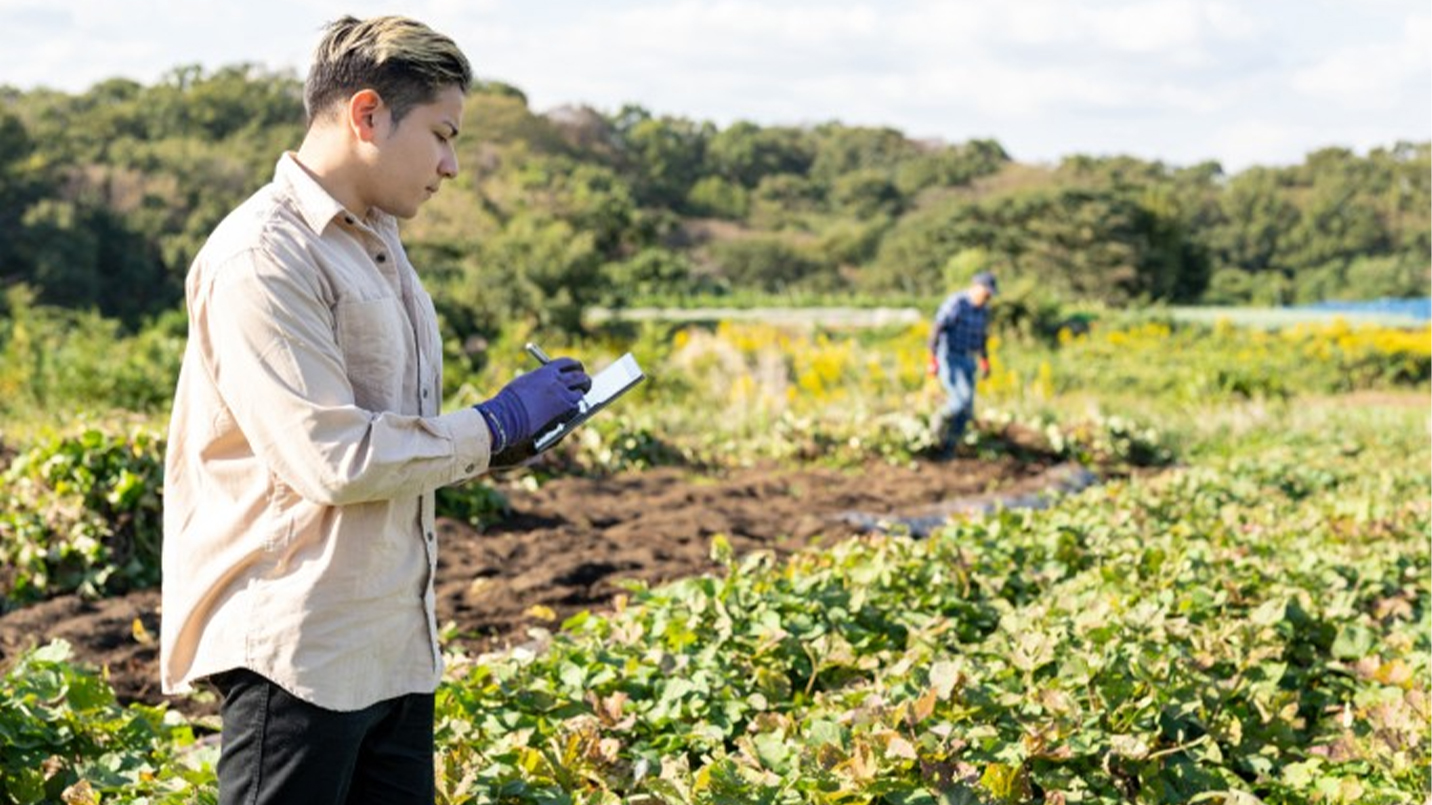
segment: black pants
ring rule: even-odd
[[[224,697],[221,713],[223,721],[221,752],[217,770],[220,805],[431,805],[434,801],[434,697],[430,694],[412,694],[388,700],[354,712],[331,711],[303,701],[257,673],[238,669],[211,678]]]

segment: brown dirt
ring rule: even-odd
[[[638,579],[654,584],[716,570],[708,555],[712,536],[725,534],[738,554],[760,549],[786,553],[813,543],[850,537],[858,528],[840,517],[852,510],[876,515],[928,511],[952,500],[1027,493],[1048,487],[1059,469],[1046,461],[979,461],[962,459],[943,463],[919,462],[910,467],[874,462],[858,470],[758,468],[733,470],[712,477],[669,468],[599,479],[568,477],[551,480],[535,491],[504,489],[514,510],[509,520],[480,532],[462,521],[440,520],[440,560],[436,582],[439,624],[456,623],[460,640],[470,652],[492,651],[527,642],[530,627],[555,627],[528,611],[538,604],[552,609],[559,619],[585,609],[600,610],[619,593],[621,580]],[[0,663],[28,647],[57,637],[69,640],[79,661],[105,669],[121,701],[160,702],[157,650],[159,591],[146,590],[94,602],[67,595],[0,616]],[[212,709],[212,703],[171,699],[172,706],[194,715]]]

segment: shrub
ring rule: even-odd
[[[0,510],[0,601],[7,606],[71,592],[93,597],[156,585],[159,581],[162,532],[161,490],[163,467],[163,440],[159,435],[139,428],[128,434],[109,434],[92,427],[77,435],[54,438],[19,454],[0,478],[4,482]]]

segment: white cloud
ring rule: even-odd
[[[655,112],[726,124],[742,118],[765,124],[839,121],[896,127],[913,136],[957,141],[976,136],[997,138],[1021,158],[1052,159],[1069,152],[1119,152],[1183,162],[1215,157],[1230,167],[1254,158],[1296,162],[1307,149],[1331,143],[1371,144],[1432,137],[1432,21],[1422,0],[1168,0],[979,0],[611,0],[601,4],[567,0],[409,0],[400,10],[431,23],[463,44],[481,77],[510,81],[528,94],[537,109],[581,102],[611,111],[630,101]],[[124,0],[0,0],[0,18],[11,35],[0,53],[0,83],[79,90],[114,74],[151,82],[177,65],[197,62],[211,68],[243,61],[302,72],[322,24],[344,13],[391,13],[391,0],[156,0],[141,14]]]
[[[1322,57],[1312,64],[1293,73],[1289,82],[1297,91],[1317,101],[1336,103],[1354,110],[1364,110],[1394,108],[1413,100],[1419,89],[1424,90],[1432,76],[1432,16],[1417,14],[1408,17],[1404,27],[1405,34],[1400,41],[1367,43],[1346,46]]]

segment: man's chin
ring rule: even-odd
[[[398,219],[407,220],[413,219],[417,214],[421,204],[415,204],[408,206],[386,205],[375,205],[382,211]]]

